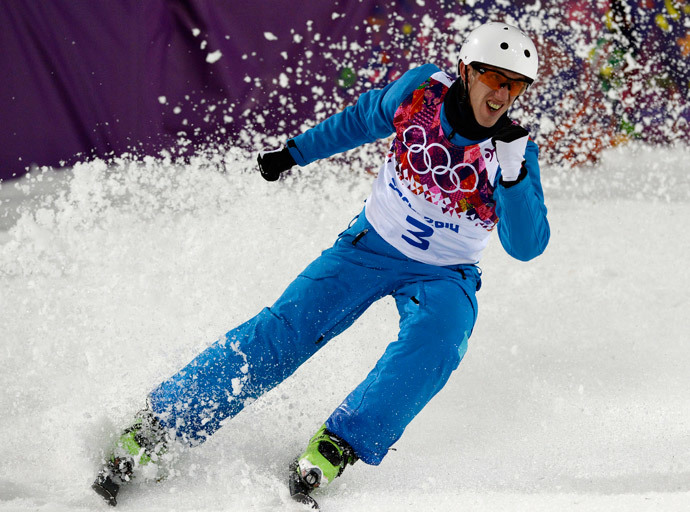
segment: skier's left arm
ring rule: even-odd
[[[538,158],[539,148],[533,141],[529,139],[525,130],[504,138],[508,141],[494,140],[497,156],[501,167],[499,183],[495,190],[496,208],[499,219],[498,228],[499,238],[506,252],[518,260],[528,261],[543,253],[549,241],[550,230],[540,177]],[[524,140],[509,140],[518,136],[524,137]]]

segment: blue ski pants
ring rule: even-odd
[[[387,295],[394,297],[400,317],[398,338],[389,345],[370,373],[328,418],[326,427],[350,444],[360,459],[369,464],[378,464],[409,423],[445,384],[464,356],[477,313],[475,293],[480,287],[480,271],[475,265],[433,266],[409,259],[378,236],[362,212],[331,248],[326,250],[292,282],[273,306],[263,309],[253,318],[229,332],[201,353],[178,373],[158,386],[149,396],[149,405],[164,427],[174,430],[179,438],[190,445],[201,443],[221,426],[222,421],[239,413],[245,405],[283,381],[320,348],[348,327],[375,301]]]

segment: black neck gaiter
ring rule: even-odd
[[[499,128],[510,122],[506,112],[501,116],[494,126],[490,127],[483,127],[477,122],[464,89],[464,83],[460,77],[450,87],[444,99],[444,107],[447,118],[453,130],[448,139],[452,138],[453,134],[457,134],[470,140],[477,141],[486,139],[494,135]]]

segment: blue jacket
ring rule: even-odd
[[[393,122],[394,114],[405,98],[427,79],[440,70],[434,64],[426,64],[407,72],[400,78],[381,89],[373,89],[361,95],[355,103],[294,138],[289,145],[290,152],[298,165],[303,166],[317,160],[352,149],[366,143],[389,137],[395,130]],[[500,185],[495,190],[496,211],[500,220],[498,227],[500,241],[506,252],[518,260],[527,261],[541,254],[547,246],[550,236],[540,177],[538,158],[539,148],[533,141],[529,139],[525,155],[526,178],[511,187]],[[454,145],[465,146],[481,142],[469,140],[455,133],[450,140]],[[441,114],[441,125],[445,136],[454,133],[443,110]]]

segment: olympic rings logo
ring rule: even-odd
[[[427,145],[427,137],[424,128],[418,125],[411,125],[403,133],[403,145],[408,149],[407,160],[410,168],[419,175],[431,174],[433,182],[445,193],[450,194],[457,192],[471,193],[475,191],[479,182],[479,175],[474,165],[470,163],[461,162],[451,168],[452,160],[450,153],[446,147],[439,143],[432,143]],[[468,189],[463,189],[460,169],[469,168],[474,175],[474,185]],[[422,142],[408,143],[408,133],[412,130],[420,130]],[[418,168],[413,165],[411,155],[421,155],[423,166],[419,164],[419,157],[414,158],[418,163]]]

